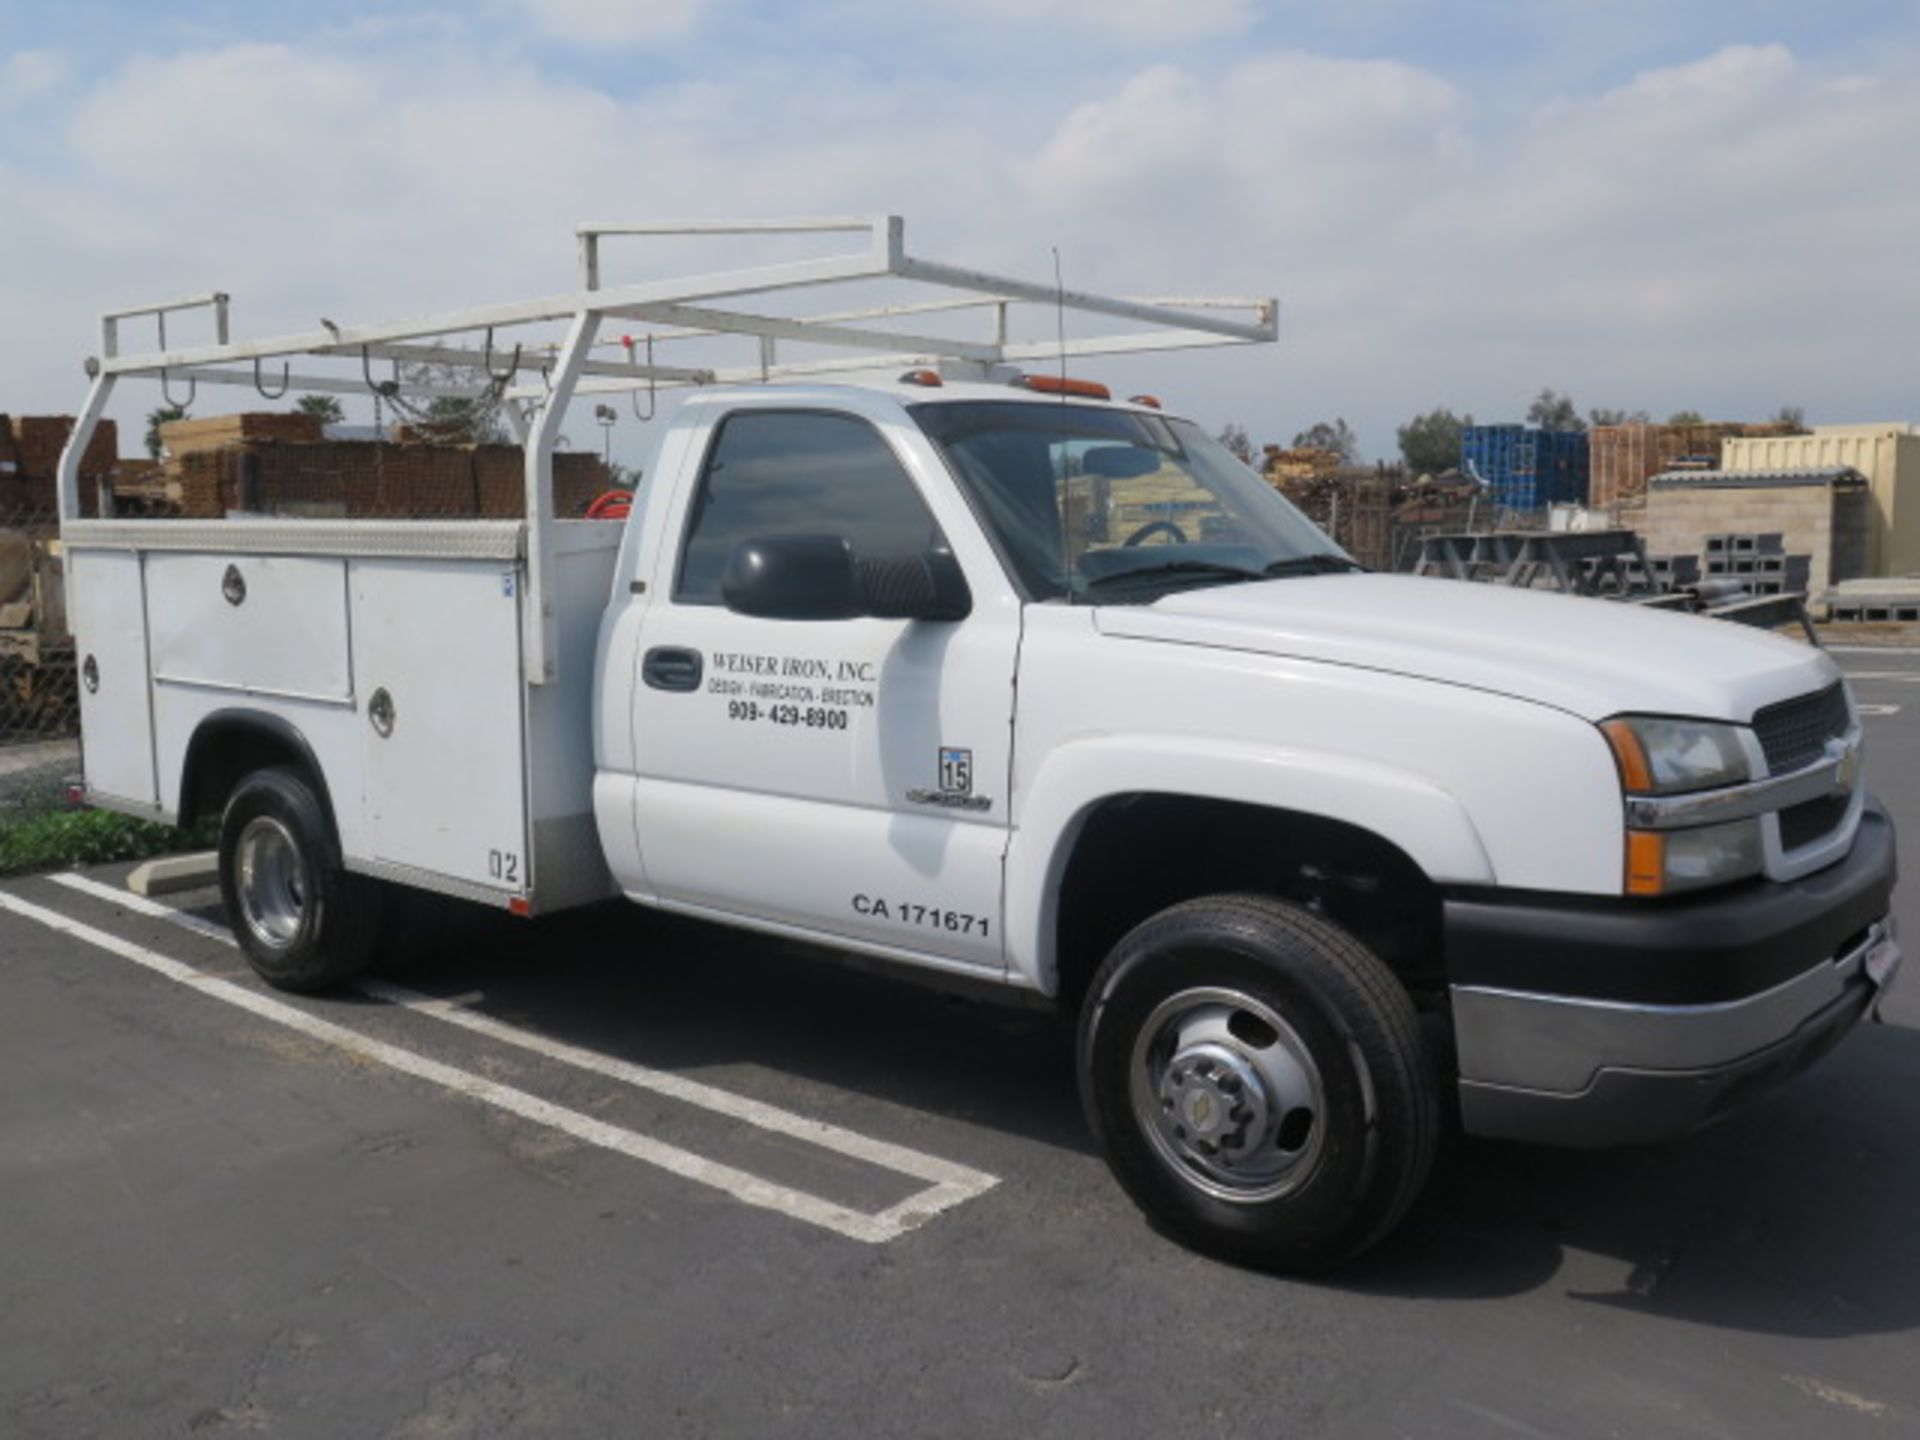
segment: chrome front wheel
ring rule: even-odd
[[[1259,1202],[1284,1194],[1310,1173],[1322,1146],[1325,1091],[1318,1067],[1303,1039],[1273,1008],[1253,996],[1234,989],[1206,987],[1182,991],[1163,1000],[1139,1030],[1131,1068],[1130,1096],[1137,1122],[1163,1160],[1191,1184],[1224,1201]]]
[[[1080,1090],[1092,1130],[1117,1178],[1151,1221],[1191,1245],[1229,1260],[1294,1271],[1322,1271],[1349,1259],[1386,1234],[1411,1206],[1430,1168],[1439,1127],[1438,1080],[1411,997],[1392,970],[1349,933],[1309,910],[1263,895],[1225,894],[1184,902],[1148,918],[1122,938],[1094,977],[1082,1005],[1079,1051]]]

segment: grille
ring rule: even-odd
[[[1785,808],[1779,814],[1781,842],[1783,850],[1791,852],[1825,838],[1843,822],[1853,798],[1846,791],[1837,793]]]
[[[1823,691],[1770,705],[1757,712],[1753,724],[1773,776],[1801,768],[1822,757],[1826,740],[1844,735],[1848,728],[1848,711],[1842,683],[1838,682]]]

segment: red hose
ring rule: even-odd
[[[598,496],[590,503],[585,512],[585,518],[593,520],[626,520],[630,515],[633,496],[631,491],[623,489],[611,489]]]

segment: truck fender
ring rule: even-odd
[[[1482,841],[1464,809],[1452,795],[1413,771],[1335,753],[1179,736],[1105,736],[1073,740],[1049,752],[1020,805],[1006,863],[1005,922],[1008,964],[1014,976],[1050,994],[1057,988],[1056,934],[1061,883],[1084,824],[1102,802],[1128,795],[1155,794],[1218,800],[1306,814],[1358,827],[1396,845],[1436,883],[1489,884],[1496,878]]]
[[[206,715],[195,728],[185,751],[176,812],[180,824],[188,825],[203,817],[198,813],[197,800],[204,777],[217,767],[235,768],[229,785],[254,764],[246,762],[235,765],[236,756],[219,753],[225,748],[248,743],[260,752],[250,759],[272,764],[274,757],[304,767],[312,777],[316,794],[331,832],[338,834],[325,772],[313,748],[298,727],[281,715],[245,708],[225,708]]]

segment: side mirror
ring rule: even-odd
[[[744,540],[732,554],[722,580],[722,598],[730,611],[759,618],[785,620],[836,620],[860,617],[955,622],[971,614],[971,596],[962,571],[950,551],[938,550],[909,556],[855,559],[848,541],[836,535],[786,535]]]
[[[734,550],[722,579],[722,599],[731,611],[759,618],[785,620],[835,620],[852,618],[865,614],[850,548],[842,537],[822,535],[783,535],[744,541]]]
[[[856,569],[866,613],[878,618],[946,622],[964,620],[971,612],[971,596],[962,571],[951,553],[943,549],[901,557],[856,560]]]

